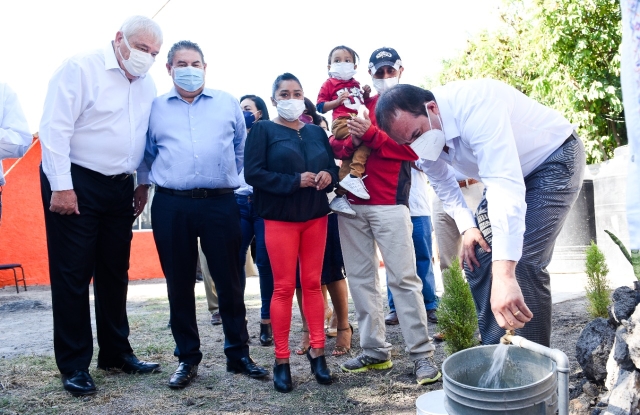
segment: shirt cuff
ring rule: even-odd
[[[468,229],[476,227],[476,222],[473,213],[470,209],[461,208],[457,210],[454,219],[461,235],[463,233]]]
[[[523,243],[523,235],[498,235],[494,233],[492,239],[492,261],[502,260],[519,261],[522,255]]]
[[[53,191],[73,190],[73,184],[71,174],[67,174],[56,176],[46,176],[49,181],[52,192]]]
[[[140,184],[150,185],[149,175],[149,171],[137,171],[136,174],[137,183]]]

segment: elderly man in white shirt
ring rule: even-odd
[[[0,186],[5,184],[4,173],[2,163],[2,159],[23,157],[32,142],[32,135],[29,131],[28,125],[15,92],[6,84],[0,82]],[[0,187],[0,220],[2,215],[2,188]]]
[[[103,49],[77,55],[66,60],[54,74],[49,84],[40,129],[42,148],[41,182],[47,238],[54,324],[54,350],[64,389],[76,396],[96,393],[96,387],[88,371],[93,351],[89,297],[89,287],[92,277],[95,299],[95,313],[99,352],[97,366],[102,369],[118,368],[127,373],[149,373],[157,370],[160,365],[137,360],[128,341],[129,329],[126,308],[128,273],[133,221],[141,212],[147,200],[149,177],[143,158],[151,106],[156,94],[155,83],[147,74],[162,44],[162,31],[154,21],[142,16],[134,16],[125,21],[113,40]],[[136,171],[139,184],[135,191],[132,174]]]
[[[517,329],[518,334],[549,347],[551,328],[551,308],[550,277],[546,267],[550,261],[555,241],[582,185],[585,166],[584,148],[572,125],[556,111],[534,101],[507,84],[489,79],[453,82],[429,91],[409,85],[399,85],[380,98],[376,110],[376,116],[380,126],[398,143],[411,145],[421,159],[418,164],[427,174],[447,213],[454,218],[463,237],[462,259],[477,308],[482,339],[485,344],[496,344],[505,329]],[[455,177],[454,169],[469,177],[482,181],[486,189],[475,218],[466,205]]]

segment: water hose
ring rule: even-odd
[[[500,344],[511,344],[534,352],[550,358],[555,361],[558,374],[558,415],[569,415],[569,360],[565,353],[558,349],[552,349],[528,340],[520,336],[516,336],[514,330],[507,330],[506,334],[500,339]]]

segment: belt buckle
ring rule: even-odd
[[[193,188],[191,197],[194,199],[202,199],[207,197],[207,190],[203,189],[194,189]]]

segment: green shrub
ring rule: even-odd
[[[589,313],[595,318],[599,317],[608,318],[608,307],[610,303],[610,297],[609,293],[610,289],[607,275],[609,271],[605,259],[604,254],[592,240],[590,247],[586,249],[586,266],[585,271],[587,275],[586,296],[589,302],[588,307]]]
[[[445,351],[448,355],[474,346],[478,343],[475,335],[478,325],[477,316],[475,306],[469,286],[460,267],[458,259],[456,257],[451,266],[447,269],[443,271],[444,292],[437,310],[438,324],[439,331],[446,337]]]

